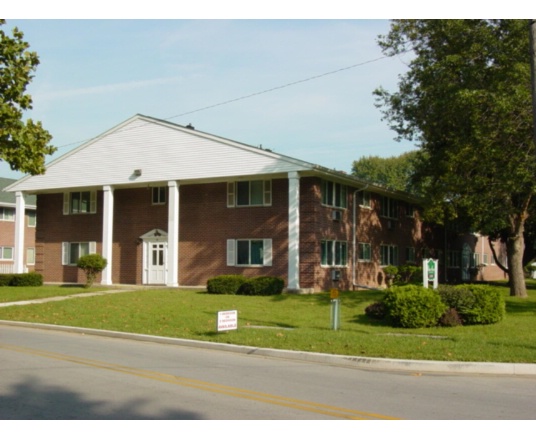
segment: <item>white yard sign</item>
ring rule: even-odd
[[[217,331],[221,331],[236,330],[238,327],[238,317],[237,310],[231,310],[229,311],[219,311],[217,315]]]

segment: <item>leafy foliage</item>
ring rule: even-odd
[[[32,109],[32,98],[25,91],[32,78],[32,73],[40,62],[36,53],[28,51],[29,44],[23,40],[23,33],[16,28],[14,28],[11,37],[0,28],[0,158],[8,163],[13,170],[17,170],[35,175],[45,173],[45,156],[53,153],[56,149],[48,144],[52,137],[42,126],[40,122],[34,122],[31,118],[24,122],[22,120],[23,112]],[[5,20],[0,20],[0,26],[5,25]]]
[[[490,235],[505,230],[512,295],[526,296],[522,270],[523,230],[536,189],[536,148],[532,139],[532,116],[529,33],[528,20],[393,20],[389,34],[379,39],[383,52],[391,56],[411,51],[415,55],[406,74],[400,77],[397,92],[391,93],[381,88],[375,91],[378,106],[382,108],[384,117],[399,137],[415,141],[421,149],[415,164],[415,181],[427,199],[426,214],[428,218],[440,222],[466,216],[474,230]]]
[[[382,185],[390,189],[412,193],[416,193],[417,191],[413,184],[412,178],[415,166],[414,163],[418,154],[417,151],[411,151],[400,155],[386,158],[374,156],[363,157],[353,162],[352,170],[352,174],[359,178]]]
[[[213,294],[236,294],[241,285],[247,281],[247,277],[240,275],[220,275],[207,280],[207,292]]]
[[[40,273],[33,272],[22,274],[0,274],[0,286],[28,287],[31,286],[43,286],[43,277]]]
[[[437,325],[440,318],[446,310],[445,305],[436,291],[419,286],[411,285],[406,286],[396,286],[388,289],[383,300],[393,325],[406,328],[411,328],[432,327]]]
[[[84,256],[80,257],[77,263],[77,267],[81,269],[85,272],[86,276],[86,287],[91,287],[93,284],[98,274],[102,272],[107,266],[107,260],[99,254],[89,254]]]
[[[241,285],[237,292],[238,295],[263,296],[274,295],[278,295],[282,293],[284,286],[284,279],[277,277],[262,276],[260,277],[252,278]]]

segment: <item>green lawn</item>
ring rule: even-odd
[[[0,307],[0,319],[54,324],[121,331],[252,346],[371,357],[440,360],[503,362],[536,362],[536,284],[528,280],[529,299],[510,298],[506,287],[501,287],[507,303],[507,316],[502,322],[493,325],[446,328],[408,329],[393,328],[371,320],[363,314],[366,306],[382,297],[382,292],[374,291],[341,292],[341,325],[339,330],[331,330],[329,294],[301,295],[283,295],[268,297],[252,297],[228,295],[211,295],[201,292],[172,289],[149,289],[35,305]],[[216,333],[216,314],[223,310],[238,310],[239,330],[220,333]],[[76,293],[76,288],[45,287],[16,290],[24,300],[32,295],[55,296],[63,288],[67,294]],[[14,288],[0,288],[0,302],[12,301]]]

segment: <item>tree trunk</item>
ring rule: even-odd
[[[507,240],[506,244],[509,274],[510,288],[510,296],[526,298],[527,294],[525,280],[523,265],[524,243],[524,219],[518,219],[512,224],[516,225],[511,229],[515,229],[511,235]]]

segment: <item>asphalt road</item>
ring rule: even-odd
[[[167,419],[176,420],[326,420],[349,419],[384,420],[396,419],[431,420],[497,420],[536,419],[536,376],[508,376],[375,371],[310,362],[207,349],[84,334],[0,325],[0,419],[109,420]]]

